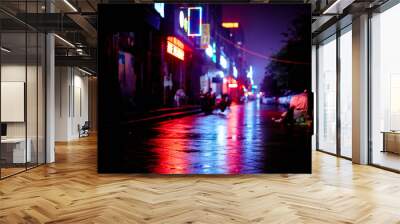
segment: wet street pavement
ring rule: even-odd
[[[211,115],[198,114],[181,118],[156,123],[137,125],[131,129],[127,145],[124,150],[124,160],[125,168],[136,173],[182,174],[244,174],[267,173],[307,173],[311,171],[311,140],[310,129],[304,126],[289,127],[271,121],[272,117],[278,117],[285,109],[261,104],[257,101],[252,101],[241,105],[232,105],[230,109],[222,113],[216,111]]]

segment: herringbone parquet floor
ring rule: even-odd
[[[57,145],[57,163],[40,167],[7,179],[0,181],[0,223],[153,223],[325,223],[400,223],[400,175],[367,166],[352,165],[350,161],[336,158],[316,151],[313,155],[313,175],[254,175],[232,176],[151,176],[122,174],[102,175],[96,174],[96,139],[92,137],[80,141]]]

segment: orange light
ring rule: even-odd
[[[172,43],[183,50],[184,50],[184,46],[185,47],[183,43],[178,39],[177,38],[172,36],[168,36],[167,38],[167,42],[168,41]]]
[[[222,27],[227,28],[237,28],[239,27],[239,23],[237,22],[223,22],[222,25]]]
[[[176,37],[168,36],[167,39],[167,52],[172,55],[183,61],[184,59],[184,44],[178,39]]]

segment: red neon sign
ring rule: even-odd
[[[172,36],[168,36],[167,39],[167,52],[172,55],[183,61],[184,59],[184,49],[185,45],[178,39],[177,38]]]

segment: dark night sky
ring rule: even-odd
[[[283,37],[281,33],[285,32],[290,26],[291,21],[297,16],[303,14],[307,8],[305,5],[269,5],[265,4],[249,5],[237,5],[223,5],[223,21],[229,22],[237,20],[244,31],[244,48],[254,51],[263,55],[270,56],[279,50],[283,45]],[[249,64],[253,66],[254,75],[253,75],[255,84],[259,85],[264,76],[264,67],[268,64],[268,60],[251,55],[246,54],[246,59]]]

